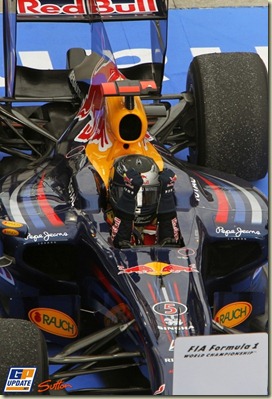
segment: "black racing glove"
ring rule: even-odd
[[[174,187],[177,177],[173,171],[169,169],[164,169],[159,175],[159,180],[161,184],[161,194],[159,206],[158,211],[159,233],[159,241],[158,239],[160,245],[175,245],[182,246],[184,245],[179,226],[177,217]]]
[[[158,214],[162,214],[175,212],[176,211],[176,207],[174,189],[174,185],[177,178],[176,174],[171,170],[169,169],[165,169],[160,173],[158,178],[161,184],[161,192],[160,201],[158,209]]]
[[[123,177],[125,185],[124,189],[124,193],[134,197],[135,198],[139,190],[143,183],[143,180],[139,172],[138,172],[134,169],[130,169],[125,172]]]
[[[140,174],[134,169],[129,169],[124,173],[123,177],[125,185],[122,194],[117,203],[117,209],[123,213],[134,215],[136,203],[135,199],[139,190],[143,183],[143,180]]]

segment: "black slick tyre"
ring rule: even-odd
[[[194,131],[196,146],[190,149],[190,161],[199,165],[226,172],[251,181],[261,179],[266,175],[268,167],[268,80],[266,67],[259,55],[255,53],[216,53],[197,56],[193,59],[188,70],[187,83],[187,91],[193,93],[195,104]]]
[[[9,393],[3,393],[9,373],[11,367],[22,368],[36,368],[35,374],[31,391],[26,393],[29,395],[38,393],[38,387],[39,383],[48,380],[48,361],[47,350],[45,340],[40,330],[35,325],[28,321],[19,319],[0,319],[0,335],[1,339],[0,348],[0,395]],[[20,394],[17,391],[16,394]],[[13,396],[15,393],[11,393]]]

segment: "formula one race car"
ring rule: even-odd
[[[3,0],[5,94],[0,100],[0,182],[1,190],[0,213],[1,223],[0,262],[0,386],[3,393],[51,393],[59,389],[68,394],[173,394],[174,342],[192,337],[225,334],[268,333],[268,281],[267,272],[268,250],[268,206],[266,197],[249,183],[266,176],[268,163],[268,101],[267,72],[263,62],[256,53],[225,53],[201,55],[193,58],[188,71],[187,86],[184,92],[165,96],[162,89],[167,32],[167,4],[162,0],[126,2],[100,2],[75,0],[74,3]],[[113,206],[111,200],[114,167],[119,160],[133,158],[137,165],[147,158],[159,172],[171,169],[175,175],[175,209],[182,240],[159,240],[156,212],[160,203],[161,183],[147,178],[136,200],[136,216],[129,244],[115,246],[112,237]],[[17,26],[21,23],[66,23],[67,29],[82,24],[89,29],[91,50],[73,46],[67,49],[66,68],[59,70],[42,70],[18,65],[16,55]],[[151,62],[121,68],[116,65],[107,28],[112,24],[136,22],[150,29]],[[152,214],[152,228],[146,227],[146,207]],[[180,159],[179,152],[189,148],[187,161]],[[115,194],[122,195],[124,188],[121,183],[115,187]]]

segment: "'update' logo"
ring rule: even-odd
[[[5,387],[4,392],[20,392],[24,393],[29,391],[30,393],[33,382],[36,370],[36,368],[27,368],[11,367],[9,373]]]

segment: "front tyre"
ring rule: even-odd
[[[48,360],[46,344],[44,337],[39,329],[35,325],[28,321],[19,319],[0,319],[0,391],[0,395],[5,394],[4,390],[11,366],[19,369],[26,368],[36,368],[35,374],[32,387],[31,392],[23,392],[27,394],[38,394],[38,384],[49,379],[48,378]],[[11,392],[11,395],[20,394],[20,392]]]
[[[187,91],[193,94],[195,103],[194,124],[194,133],[196,146],[190,148],[190,161],[199,165],[226,172],[251,181],[261,179],[266,175],[268,167],[268,86],[267,69],[258,54],[246,53],[215,53],[196,56],[191,63],[188,71],[187,82]]]

